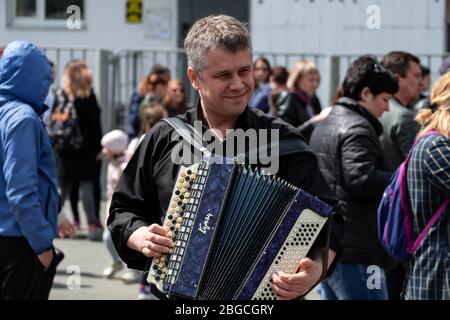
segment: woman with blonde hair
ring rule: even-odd
[[[413,150],[407,173],[407,178],[411,209],[413,214],[413,230],[416,237],[424,230],[429,222],[431,226],[409,264],[409,268],[406,280],[404,293],[405,299],[450,300],[450,294],[450,205],[450,73],[447,73],[438,80],[433,89],[431,96],[431,108],[420,110],[416,119],[422,126],[417,139],[419,139]],[[431,224],[432,216],[436,222]]]
[[[185,112],[187,108],[186,105],[186,93],[181,80],[176,79],[176,80],[169,80],[167,91],[163,101],[163,104],[167,111],[170,117],[180,114]]]
[[[51,118],[51,124],[55,129],[59,127],[61,130],[52,130],[55,143],[59,185],[61,193],[61,200],[63,204],[74,185],[79,184],[83,206],[87,216],[90,240],[101,240],[102,234],[98,217],[98,211],[95,196],[94,186],[100,171],[100,164],[99,156],[102,149],[101,142],[102,134],[100,116],[100,110],[94,93],[92,89],[92,72],[85,62],[77,59],[68,64],[64,72],[62,89],[57,93],[57,102]],[[61,134],[64,130],[71,132],[71,136],[61,138]]]
[[[295,64],[290,73],[287,84],[290,93],[284,104],[280,105],[279,109],[278,116],[288,123],[296,127],[299,127],[311,118],[320,113],[321,109],[320,103],[316,97],[315,93],[320,83],[320,75],[316,65],[312,62],[305,60],[301,60]],[[308,141],[313,129],[313,126],[307,126],[301,130],[304,135],[306,140]]]

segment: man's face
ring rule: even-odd
[[[234,53],[217,48],[212,48],[205,56],[206,67],[197,73],[189,67],[188,71],[188,75],[192,85],[199,93],[203,110],[207,114],[213,115],[217,118],[227,119],[236,117],[244,111],[251,97],[254,85],[252,65],[252,57],[249,49],[242,50]]]
[[[421,94],[420,88],[421,72],[419,64],[412,61],[410,61],[408,70],[405,77],[399,77],[399,90],[397,94],[401,95],[407,104],[415,102],[419,98],[420,92]]]

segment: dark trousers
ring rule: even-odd
[[[21,237],[4,237],[0,236],[0,300],[47,300],[51,289],[56,271],[56,261],[54,259],[46,271],[25,238]]]
[[[388,290],[389,300],[403,300],[402,292],[403,292],[405,285],[406,272],[407,266],[398,263],[396,267],[386,273],[386,277]]]

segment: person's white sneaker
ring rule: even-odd
[[[128,284],[133,283],[140,282],[141,278],[142,279],[142,273],[136,270],[130,270],[130,269],[121,275],[121,280]]]
[[[112,278],[116,273],[124,268],[124,266],[122,262],[116,262],[118,263],[114,263],[103,270],[103,275],[108,278]]]

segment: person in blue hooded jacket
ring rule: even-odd
[[[57,224],[58,197],[56,181],[56,168],[51,143],[40,117],[47,107],[43,104],[51,83],[51,69],[48,61],[40,49],[30,43],[16,40],[7,46],[0,61],[0,276],[0,299],[48,299],[56,268],[56,264],[52,242],[56,234]]]

